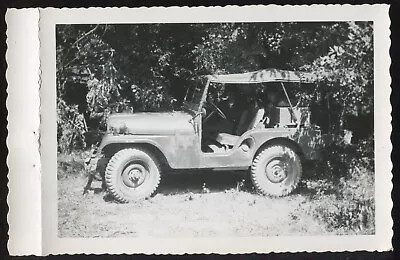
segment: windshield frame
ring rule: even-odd
[[[187,89],[187,92],[184,99],[182,107],[184,110],[189,111],[193,113],[197,113],[201,111],[203,103],[205,102],[210,82],[210,80],[204,77],[201,79],[205,79],[207,80],[205,86],[204,84],[194,85],[193,88],[194,88],[191,99],[187,100],[191,97],[188,96],[190,91],[190,89],[192,86]],[[196,92],[196,88],[199,95],[195,96]]]

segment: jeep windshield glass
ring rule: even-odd
[[[201,101],[207,81],[208,80],[204,77],[200,78],[197,78],[190,82],[188,86],[187,90],[183,104],[183,108],[195,112],[197,112],[201,103]]]

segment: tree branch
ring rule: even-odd
[[[94,28],[89,31],[82,36],[73,43],[72,46],[77,44],[78,43],[83,39],[95,31],[99,26],[99,24],[97,24]]]
[[[67,51],[65,54],[64,58],[60,64],[62,68],[63,67],[66,66],[62,64],[64,63],[66,57],[67,57],[72,47],[76,45],[82,40],[86,37],[94,32],[99,26],[99,24],[97,24],[94,28],[84,34],[74,42],[71,46]],[[66,64],[70,64],[73,61],[77,59],[77,57],[76,57],[71,61]],[[56,70],[58,71],[61,69],[59,68]]]

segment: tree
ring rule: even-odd
[[[344,32],[347,36],[345,40],[337,44],[330,46],[328,53],[315,59],[311,65],[303,67],[316,72],[325,83],[323,91],[329,93],[334,102],[339,105],[339,122],[335,126],[337,133],[345,128],[349,128],[354,131],[363,138],[372,138],[373,132],[374,87],[373,54],[373,30],[372,23],[364,22],[348,22]],[[363,129],[356,127],[362,125]]]
[[[332,120],[332,124],[329,128],[336,129],[335,135],[350,125],[345,123],[348,116],[359,114],[371,115],[373,110],[373,61],[372,24],[367,22],[347,23],[295,23],[225,23],[203,24],[134,24],[112,25],[57,25],[56,31],[57,41],[57,83],[58,129],[59,146],[62,151],[85,146],[90,132],[104,129],[107,116],[112,112],[161,111],[176,109],[180,106],[188,83],[195,76],[214,73],[236,73],[268,68],[314,71],[320,76],[322,83],[318,92],[326,94],[338,107],[337,111],[331,111],[341,120]]]

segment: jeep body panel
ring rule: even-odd
[[[188,135],[178,137],[166,135],[162,136],[134,135],[124,135],[120,136],[108,135],[104,137],[99,149],[101,151],[105,151],[110,147],[114,153],[115,151],[112,146],[114,145],[126,147],[133,147],[136,145],[151,145],[163,154],[169,166],[176,169],[189,168],[199,168],[199,159],[200,147],[199,149],[198,139]],[[181,150],[183,146],[187,148],[185,150]]]
[[[201,168],[248,168],[251,164],[253,160],[256,153],[261,146],[268,141],[277,138],[288,138],[292,135],[290,129],[286,128],[279,128],[275,129],[257,129],[249,131],[243,134],[237,142],[230,151],[223,153],[202,153],[200,159],[201,157]],[[249,147],[249,149],[242,149],[243,144]]]
[[[108,132],[117,135],[174,135],[176,130],[178,129],[180,133],[193,132],[193,127],[188,121],[193,117],[189,114],[184,112],[179,112],[163,112],[159,113],[147,112],[143,112],[130,114],[128,113],[114,114],[110,115],[107,123],[108,127]]]
[[[212,154],[202,153],[200,147],[200,141],[198,136],[194,134],[178,135],[170,136],[172,135],[105,135],[99,147],[99,151],[103,151],[113,145],[133,146],[138,145],[151,145],[158,149],[164,156],[169,166],[174,169],[207,168],[242,167],[249,167],[256,151],[264,142],[258,142],[257,137],[253,137],[250,133],[241,137],[239,141],[232,150],[226,153],[216,153]],[[264,132],[262,135],[264,141],[278,137],[282,137],[282,134],[290,135],[287,131],[275,131],[266,137]],[[251,149],[246,152],[239,148],[240,144],[246,140],[252,141]]]
[[[300,133],[298,129],[294,128],[272,128],[268,129],[254,129],[243,134],[238,141],[230,151],[225,153],[201,153],[200,156],[201,159],[200,168],[241,168],[250,166],[256,154],[263,145],[274,140],[277,143],[285,144],[289,143],[296,147],[299,153],[301,153],[304,159],[309,160],[315,160],[319,158],[319,153],[315,151],[315,147],[318,143],[320,134],[319,130],[315,130],[315,138],[304,138],[304,134]],[[242,144],[248,145],[250,149],[247,151],[241,148]],[[300,143],[299,140],[303,140]]]
[[[193,131],[175,131],[175,135],[106,135],[98,149],[102,150],[111,144],[131,146],[145,144],[152,145],[163,154],[169,166],[174,169],[216,168],[248,168],[251,164],[256,152],[265,144],[270,141],[280,139],[278,142],[286,142],[298,143],[300,151],[305,159],[311,160],[317,159],[318,155],[313,145],[317,144],[318,132],[320,130],[316,130],[314,139],[309,137],[310,133],[307,130],[307,135],[301,134],[297,128],[283,128],[257,129],[249,131],[243,134],[238,141],[230,151],[223,153],[202,153],[200,147],[200,138],[192,126]],[[249,148],[248,150],[242,148],[242,144],[246,144]]]
[[[151,145],[157,149],[163,154],[171,168],[197,168],[201,165],[199,157],[200,149],[199,129],[198,127],[200,116],[192,120],[193,116],[188,113],[182,112],[172,112],[170,113],[155,113],[119,114],[110,116],[108,123],[108,134],[104,136],[98,150],[102,151],[111,145],[135,145],[146,144]]]

